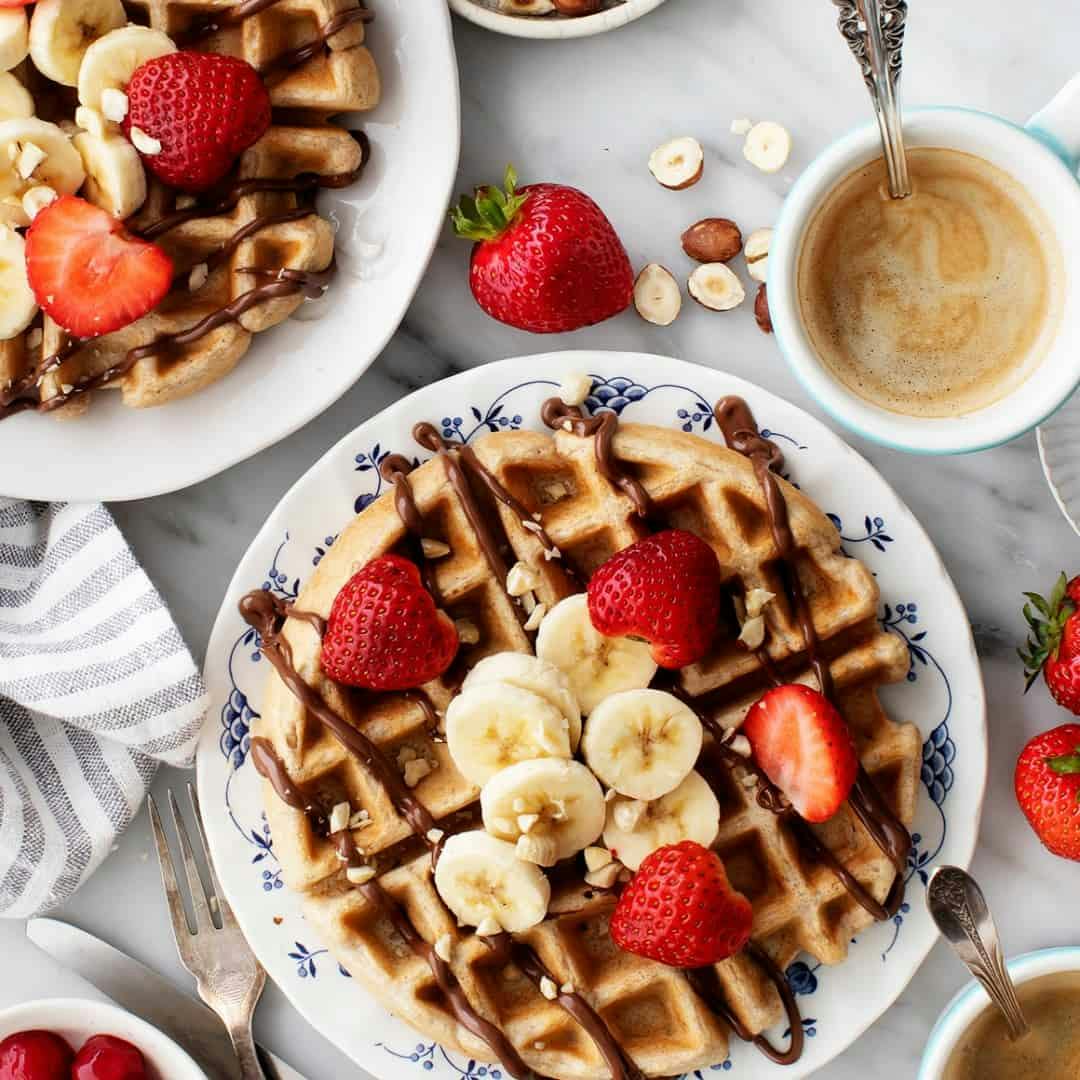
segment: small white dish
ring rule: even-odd
[[[372,0],[375,18],[368,30],[368,44],[379,65],[383,86],[382,101],[370,114],[347,114],[338,122],[363,128],[372,143],[372,158],[358,182],[346,189],[321,193],[319,209],[338,222],[338,271],[325,298],[310,306],[321,310],[319,322],[294,318],[258,336],[237,367],[223,379],[188,398],[155,408],[133,409],[123,406],[116,391],[98,393],[86,416],[66,422],[28,412],[0,422],[0,494],[49,501],[115,501],[149,497],[189,487],[278,442],[326,410],[365,372],[396,331],[422,278],[443,225],[455,178],[460,146],[459,84],[449,13],[439,0]]]
[[[927,1043],[917,1080],[941,1080],[946,1064],[959,1039],[991,1002],[982,986],[972,980],[951,1001],[933,1029]],[[1080,947],[1059,947],[1040,950],[1015,957],[1006,963],[1013,982],[1020,984],[1045,975],[1066,972],[1080,971]]]
[[[496,0],[449,0],[450,8],[457,14],[482,27],[505,35],[543,40],[560,40],[590,36],[620,28],[660,6],[665,0],[625,0],[594,14],[576,17],[565,17],[554,14],[536,16],[507,14],[498,10]]]
[[[90,1037],[99,1034],[112,1035],[129,1042],[140,1050],[146,1062],[149,1080],[207,1080],[206,1075],[184,1050],[153,1026],[119,1007],[92,999],[41,999],[20,1004],[0,1012],[0,1040],[18,1032],[39,1029],[53,1032],[65,1039],[76,1053]]]
[[[1037,429],[1037,444],[1044,473],[1051,491],[1060,509],[1075,531],[1080,535],[1080,394],[1074,394],[1059,410]]]
[[[205,673],[212,700],[197,758],[199,794],[212,855],[230,904],[261,964],[311,1025],[378,1080],[458,1080],[462,1077],[506,1077],[501,1067],[476,1064],[419,1036],[347,976],[302,918],[300,900],[285,888],[263,809],[261,783],[248,754],[251,725],[261,706],[267,669],[253,631],[240,619],[236,602],[249,590],[262,587],[283,598],[293,598],[343,527],[385,488],[375,464],[391,451],[427,457],[411,439],[412,425],[422,418],[438,424],[445,439],[463,444],[490,430],[543,429],[538,409],[568,374],[587,372],[594,379],[587,409],[608,408],[626,420],[660,425],[717,439],[711,404],[729,393],[746,397],[763,429],[784,449],[788,474],[835,520],[846,550],[868,564],[881,586],[880,624],[905,642],[911,663],[906,680],[882,692],[890,716],[917,724],[924,740],[921,790],[907,872],[907,899],[893,920],[865,929],[842,965],[830,969],[802,956],[785,973],[801,1007],[807,1049],[798,1064],[785,1067],[769,1063],[756,1049],[733,1039],[730,1059],[699,1071],[702,1077],[731,1071],[744,1080],[798,1080],[821,1068],[854,1041],[901,993],[938,937],[923,900],[927,875],[940,861],[967,867],[975,847],[987,770],[984,691],[968,618],[946,571],[927,534],[878,472],[824,425],[793,405],[740,378],[666,357],[622,352],[580,351],[523,357],[492,363],[423,387],[364,423],[330,450],[283,497],[243,557],[222,603],[208,646]]]

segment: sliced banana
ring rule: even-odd
[[[547,613],[537,634],[536,651],[538,656],[560,668],[566,675],[583,713],[587,715],[605,698],[616,692],[647,687],[657,671],[649,644],[624,637],[605,637],[592,626],[585,594],[576,594],[561,601]]]
[[[501,682],[476,685],[456,696],[448,707],[446,715],[446,733],[448,748],[457,767],[468,780],[481,787],[499,771],[520,761],[547,757],[566,758],[570,757],[569,724],[562,711],[537,693]]]
[[[102,110],[102,93],[108,89],[125,90],[134,72],[145,62],[176,51],[176,46],[164,32],[136,25],[128,25],[112,30],[96,40],[87,48],[78,73],[78,97],[83,105]]]
[[[675,790],[655,801],[645,804],[619,798],[608,804],[607,820],[603,833],[604,844],[616,859],[635,871],[647,856],[660,847],[690,839],[708,847],[715,841],[719,828],[719,804],[710,786],[698,772],[692,771]]]
[[[0,71],[9,71],[23,61],[28,54],[28,31],[29,21],[24,8],[0,8]]]
[[[34,116],[34,104],[31,94],[15,76],[9,72],[0,72],[0,121],[17,118],[27,118]]]
[[[515,843],[518,857],[543,866],[550,866],[581,851],[599,837],[604,827],[607,809],[602,788],[588,768],[578,761],[548,758],[520,762],[496,774],[484,787],[480,799],[485,828],[497,838]]]
[[[35,299],[27,278],[23,237],[6,225],[0,224],[0,341],[10,340],[18,336],[29,326],[37,312]]]
[[[76,87],[82,62],[90,45],[113,30],[124,26],[127,20],[121,0],[38,0],[31,17],[29,29],[29,54],[36,68],[49,79],[66,86]]]
[[[492,920],[502,929],[514,933],[521,932],[541,922],[546,915],[550,897],[550,884],[537,866],[518,859],[513,845],[478,829],[453,835],[446,840],[437,863],[434,876],[436,889],[448,907],[463,924],[477,926]]]
[[[582,732],[581,712],[566,675],[554,665],[545,660],[525,653],[504,652],[485,657],[471,670],[461,686],[464,691],[476,685],[502,682],[536,693],[561,710],[568,720],[571,753],[576,752]]]
[[[47,186],[59,195],[75,194],[85,181],[85,173],[80,156],[67,135],[56,125],[31,117],[0,121],[0,198],[6,205],[13,206],[8,200],[21,201],[22,197],[34,187]],[[29,224],[29,218],[23,210],[13,210],[14,223],[21,227]],[[29,158],[35,162],[35,166],[28,176],[23,176],[20,168]]]
[[[671,694],[655,689],[639,689],[618,693],[606,698],[589,716],[582,741],[583,756],[591,769],[603,783],[629,798],[648,801],[656,799],[675,789],[692,770],[701,751],[703,735],[702,723],[689,707]]]
[[[89,201],[101,207],[120,220],[126,219],[141,207],[147,196],[147,184],[142,162],[136,149],[119,133],[100,136],[84,131],[74,136],[73,143],[82,160],[86,175],[83,194]]]

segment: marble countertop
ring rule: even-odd
[[[511,159],[523,180],[559,180],[587,189],[614,220],[637,266],[654,259],[686,272],[677,237],[688,224],[707,214],[731,216],[748,230],[771,223],[794,176],[832,138],[870,116],[855,65],[837,34],[829,0],[670,0],[655,13],[618,32],[582,41],[547,44],[502,38],[457,20],[455,30],[462,77],[464,142],[459,187],[498,178]],[[183,493],[114,507],[122,528],[169,603],[196,656],[201,658],[219,601],[238,560],[282,492],[348,430],[415,387],[499,357],[563,347],[630,349],[669,354],[745,376],[819,415],[790,374],[772,339],[757,331],[749,304],[734,313],[714,314],[690,304],[667,330],[646,325],[632,312],[582,333],[540,341],[489,321],[471,302],[466,285],[467,248],[447,233],[402,327],[372,369],[325,415],[271,450]],[[965,458],[922,460],[854,441],[908,502],[934,539],[967,605],[982,662],[990,705],[990,783],[974,870],[984,884],[1010,952],[1080,941],[1074,902],[1080,869],[1045,853],[1023,821],[1011,793],[1012,768],[1027,737],[1066,718],[1038,685],[1026,698],[1015,648],[1022,637],[1020,590],[1046,588],[1060,569],[1075,569],[1080,542],[1061,516],[1043,480],[1032,435],[996,450]],[[912,0],[906,49],[905,98],[910,103],[951,103],[989,110],[1022,122],[1075,72],[1080,34],[1080,6],[1034,0],[1021,13],[1008,0],[955,0],[935,5]],[[59,915],[97,933],[186,986],[192,985],[175,957],[144,812],[99,873]],[[826,1071],[831,1080],[912,1077],[932,1020],[965,979],[959,964],[939,945],[896,1005]],[[362,1075],[300,1020],[274,987],[268,987],[256,1024],[260,1037],[313,1080]],[[0,923],[0,954],[13,977],[0,978],[0,1007],[35,996],[91,993],[25,941],[20,923]],[[679,134],[695,134],[707,148],[706,177],[684,193],[665,192],[647,174],[645,160],[655,144]],[[743,116],[781,121],[795,136],[793,158],[781,174],[765,177],[746,164],[728,124]],[[157,778],[157,791],[184,778],[168,771]]]

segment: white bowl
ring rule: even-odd
[[[973,980],[952,999],[933,1029],[927,1043],[917,1080],[939,1080],[958,1041],[990,1003],[988,996],[980,984]],[[1015,957],[1006,963],[1014,983],[1021,984],[1042,976],[1061,972],[1080,971],[1080,947],[1059,947],[1040,950]]]
[[[206,1075],[186,1053],[170,1039],[146,1022],[114,1005],[91,999],[43,999],[28,1002],[0,1011],[0,1040],[22,1031],[40,1029],[54,1032],[66,1040],[76,1053],[86,1040],[97,1034],[113,1035],[129,1042],[140,1050],[146,1062],[149,1080],[207,1080]]]
[[[619,28],[657,8],[665,0],[630,0],[592,15],[576,17],[511,15],[499,11],[486,0],[449,0],[450,7],[455,13],[484,28],[512,36],[545,40],[558,40],[590,36]]]

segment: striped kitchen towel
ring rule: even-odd
[[[0,916],[30,917],[65,901],[102,862],[141,804],[158,763],[189,766],[208,699],[202,679],[162,599],[140,567],[108,511],[101,505],[36,503],[0,498]]]

